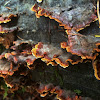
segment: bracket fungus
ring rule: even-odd
[[[100,80],[100,55],[98,55],[92,62],[94,70],[94,73],[97,79]],[[99,52],[99,54],[100,54],[100,53]]]
[[[17,26],[12,27],[12,26],[9,27],[8,23],[10,22],[13,17],[17,17],[17,15],[10,14],[9,16],[5,15],[1,15],[0,20],[0,44],[3,44],[6,48],[7,50],[9,48],[10,44],[14,41],[15,37],[15,34],[14,34],[17,29]]]
[[[4,14],[2,15],[0,15],[0,24],[5,23],[6,23],[10,22],[12,17],[17,17],[17,15],[9,14],[11,15]]]
[[[68,67],[69,66],[69,62],[73,63],[71,64],[76,64],[74,63],[78,64],[77,63],[82,61],[82,59],[80,57],[73,55],[72,54],[65,51],[56,47],[51,46],[53,45],[48,44],[44,44],[40,42],[39,43],[35,45],[35,46],[32,50],[33,57],[34,56],[37,58],[42,58],[40,59],[48,64],[46,65],[52,64],[53,66],[57,64],[56,63],[60,65],[61,66],[64,68]],[[56,62],[55,64],[54,61]]]
[[[43,97],[47,96],[48,95],[53,94],[51,96],[55,94],[56,94],[56,99],[61,100],[68,100],[72,99],[75,100],[73,99],[78,100],[82,100],[82,97],[78,97],[75,93],[70,91],[66,91],[62,89],[58,86],[54,86],[53,84],[46,84],[48,85],[42,84],[40,82],[40,84],[37,89],[36,89],[39,94],[40,92],[40,96]]]
[[[25,84],[25,91],[23,92],[28,92],[28,97],[31,93],[32,94],[31,96],[38,100],[38,99],[42,100],[41,99],[45,100],[43,99],[48,100],[46,99],[55,100],[72,100],[70,99],[77,100],[88,100],[86,99],[92,100],[91,98],[78,96],[77,94],[69,90],[64,90],[59,87],[61,86],[54,86],[54,85],[50,83],[48,84],[44,84],[35,82],[35,84],[32,80],[31,82],[30,79],[28,76],[29,72],[28,73],[26,76],[22,76],[20,75],[16,77],[16,75],[11,76],[7,76],[5,79],[5,81],[7,85],[7,86],[11,87],[9,92],[16,92],[20,87],[21,89],[22,84],[24,86]],[[26,84],[30,82],[30,86],[26,85]],[[25,77],[26,77],[23,83],[23,81],[22,81],[24,78]]]
[[[36,12],[36,17],[39,18],[41,16],[50,17],[48,18],[52,19],[56,20],[59,24],[60,26],[64,26],[65,29],[73,29],[77,31],[78,31],[84,28],[85,27],[90,25],[90,23],[97,20],[97,16],[96,15],[93,11],[94,9],[94,5],[92,3],[88,3],[90,4],[80,6],[76,7],[78,6],[69,6],[68,8],[66,7],[61,7],[63,8],[59,7],[46,8],[42,8],[37,5],[38,4],[32,5],[34,6],[30,9],[35,12]]]
[[[1,77],[5,77],[7,75],[12,75],[13,74],[12,67],[12,66],[9,61],[8,63],[5,59],[5,62],[4,60],[0,60],[0,75]]]
[[[0,55],[0,59],[3,59],[4,58],[8,60],[10,64],[11,61],[12,65],[11,68],[13,69],[14,67],[14,71],[13,72],[17,70],[19,70],[17,69],[21,66],[19,65],[25,64],[26,65],[27,63],[27,67],[30,69],[32,69],[28,66],[31,66],[36,59],[36,58],[32,56],[31,50],[32,48],[32,44],[29,44],[32,42],[22,41],[18,40],[20,41],[16,41],[12,42],[14,43],[14,45],[10,47],[13,51],[9,51],[9,50],[5,52]],[[17,68],[15,66],[16,64]],[[9,69],[8,70],[9,72]]]
[[[76,60],[77,64],[78,62],[82,62],[85,59],[91,59],[92,61],[100,54],[98,53],[95,54],[95,52],[100,52],[100,48],[98,48],[98,45],[100,45],[100,39],[89,35],[86,36],[79,33],[77,32],[79,31],[85,28],[85,27],[90,25],[90,23],[95,21],[98,20],[98,19],[95,12],[94,11],[95,9],[93,4],[91,3],[90,3],[86,5],[81,5],[77,7],[74,5],[75,6],[63,7],[52,7],[44,8],[40,7],[36,4],[30,9],[35,12],[37,18],[40,18],[40,16],[50,17],[48,18],[53,19],[58,22],[60,26],[64,26],[65,29],[68,36],[68,41],[67,38],[65,43],[65,41],[61,43],[61,48],[65,49],[65,47],[67,51],[65,52],[67,53],[65,57],[65,54],[61,53],[62,49],[60,52],[60,56],[55,56],[57,53],[55,52],[54,54],[53,52],[49,54],[50,49],[51,50],[49,44],[48,46],[47,46],[40,43],[37,44],[32,50],[33,55],[37,57],[42,59],[43,61],[47,61],[49,62],[55,60],[56,63],[65,68],[66,67],[69,65],[68,62],[69,60],[73,65],[73,61],[72,58],[71,60],[69,55],[76,55],[81,58],[80,60]],[[95,74],[95,77],[100,80],[100,76],[99,76]],[[99,67],[97,64],[93,64],[93,66],[95,65]],[[48,48],[47,50],[43,48]],[[58,54],[59,55],[59,51]],[[97,68],[96,66],[95,68]],[[62,58],[59,58],[60,57]]]
[[[36,4],[32,6],[31,10],[35,12],[36,17],[39,18],[42,16],[48,17],[51,19],[53,19],[59,23],[59,26],[63,26],[66,34],[60,41],[58,36],[60,33],[59,34],[55,32],[53,34],[54,36],[52,37],[47,36],[47,33],[43,38],[47,39],[43,41],[41,40],[42,36],[35,34],[35,30],[31,30],[32,28],[28,29],[32,24],[29,23],[29,27],[26,26],[27,22],[24,23],[24,19],[25,20],[31,16],[32,17],[30,13],[26,12],[29,11],[23,8],[25,10],[21,13],[21,9],[17,9],[19,12],[15,11],[16,9],[12,9],[12,11],[8,8],[8,14],[6,13],[0,15],[0,44],[1,44],[7,49],[0,53],[0,77],[3,77],[5,82],[6,83],[9,88],[10,86],[9,93],[10,93],[14,92],[23,87],[25,88],[25,93],[27,94],[28,92],[27,99],[29,94],[30,96],[31,94],[32,100],[41,100],[41,98],[44,100],[49,100],[47,99],[54,100],[86,100],[89,98],[82,97],[73,92],[69,91],[66,91],[62,89],[58,86],[54,86],[53,84],[49,84],[45,85],[40,82],[33,82],[34,80],[33,76],[34,70],[35,68],[40,66],[40,68],[42,64],[40,65],[35,65],[35,62],[39,60],[39,64],[41,63],[41,62],[45,64],[45,66],[49,65],[56,66],[58,65],[64,68],[68,67],[71,63],[72,65],[76,64],[81,63],[85,61],[91,61],[93,66],[94,72],[95,77],[99,80],[100,80],[100,38],[98,37],[92,36],[95,34],[80,33],[80,31],[88,26],[91,26],[91,23],[100,19],[98,16],[99,16],[99,3],[97,2],[97,16],[96,14],[94,5],[91,3],[84,4],[80,5],[73,5],[66,7],[51,7],[45,8],[41,7]],[[29,32],[33,32],[34,34],[32,35],[33,41],[31,40],[25,40],[21,38],[19,34],[23,29],[25,32],[27,28],[27,37],[29,34],[30,36]],[[13,20],[13,18],[16,18],[18,14],[20,17],[17,24]],[[45,37],[49,37],[52,41],[49,43],[46,41],[50,40],[45,38]],[[38,4],[42,2],[42,0],[37,0]],[[16,14],[11,14],[14,10],[17,14]],[[16,36],[16,31],[18,31],[18,36]],[[55,38],[55,34],[58,38],[55,39]],[[34,37],[38,37],[37,38],[35,41]],[[27,4],[25,6],[31,7]],[[58,77],[57,73],[55,72],[57,77]],[[11,26],[11,22],[13,23]],[[51,33],[48,35],[52,35]],[[22,3],[23,1],[19,2]],[[30,20],[29,18],[28,23]],[[7,2],[10,3],[10,1]],[[21,26],[19,25],[22,24]],[[19,26],[19,31],[18,29]],[[15,38],[18,37],[17,39]],[[51,71],[50,74],[51,76]]]
[[[100,50],[97,46],[98,43],[100,43],[100,39],[92,36],[91,35],[85,36],[86,35],[81,35],[81,34],[73,30],[67,30],[68,38],[68,40],[65,46],[64,43],[61,43],[61,47],[64,48],[66,48],[67,52],[71,52],[73,54],[77,54],[75,55],[81,56],[82,59],[94,59],[95,57],[94,55],[93,57],[93,52],[95,52],[95,50],[99,51]]]

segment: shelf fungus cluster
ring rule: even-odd
[[[83,97],[79,96],[75,93],[69,90],[66,90],[68,91],[62,89],[58,86],[54,86],[53,84],[49,83],[50,84],[35,83],[29,80],[30,78],[26,76],[21,76],[22,75],[15,77],[16,76],[10,77],[9,76],[5,78],[5,81],[8,86],[12,87],[9,92],[11,93],[12,92],[16,92],[16,90],[18,90],[22,87],[20,86],[25,86],[24,90],[24,94],[26,95],[19,95],[20,98],[26,98],[23,100],[26,100],[30,98],[31,96],[31,99],[34,98],[34,100],[43,100],[41,99],[45,100],[49,100],[47,99],[52,100],[92,100],[91,98],[87,97]],[[19,98],[15,95],[17,99],[14,99],[14,98],[13,96],[9,98],[13,98],[14,100],[17,100]],[[28,83],[30,82],[30,87],[29,85],[25,85]],[[23,83],[23,79],[25,79],[24,81]]]
[[[46,52],[44,51],[46,50],[42,50],[43,48],[43,46],[48,46],[47,44],[43,45],[42,43],[38,43],[38,45],[33,42],[33,41],[18,40],[13,42],[13,46],[10,47],[10,50],[8,50],[4,52],[0,55],[0,76],[4,78],[4,80],[8,87],[10,87],[9,92],[10,93],[16,92],[18,90],[23,87],[25,87],[24,89],[25,95],[28,94],[27,97],[21,97],[21,95],[18,96],[21,98],[30,98],[30,96],[35,99],[37,100],[43,98],[44,98],[44,100],[50,99],[51,100],[71,100],[69,99],[78,100],[88,100],[86,99],[93,100],[87,97],[83,97],[79,96],[75,93],[71,91],[66,91],[62,89],[58,86],[54,86],[53,84],[47,84],[47,85],[37,82],[33,82],[33,80],[31,80],[32,75],[31,69],[32,71],[35,67],[34,66],[34,60],[35,62],[37,58],[40,58],[47,63],[53,64],[54,65],[53,59],[58,62],[54,59],[57,59],[60,65],[60,63],[63,65],[65,63],[63,63],[59,62],[62,57],[61,58],[59,54],[63,51],[59,50],[59,53],[54,52],[54,51],[52,53],[52,56],[44,54],[48,51],[48,50],[56,50],[56,48],[52,48],[52,49],[50,47],[53,47],[51,46],[48,47]],[[39,51],[39,53],[37,50],[36,52],[33,57],[32,53],[33,53],[36,51],[32,49],[33,48],[35,49],[37,47]],[[69,57],[72,56],[72,55],[68,53]],[[55,53],[55,57],[53,58],[52,58],[52,57]],[[13,98],[15,97],[7,97],[15,99]],[[68,66],[67,63],[64,65]],[[58,55],[59,55],[58,58],[56,58],[57,56]],[[37,53],[39,54],[35,55]],[[65,55],[63,54],[62,54],[63,56]],[[52,63],[49,62],[53,61],[52,62]],[[16,98],[18,98],[17,96]],[[44,56],[45,55],[47,56]]]
[[[14,72],[18,70],[18,69],[23,63],[25,66],[26,62],[29,69],[30,67],[28,66],[31,66],[36,59],[37,58],[33,57],[31,52],[32,46],[29,41],[28,42],[26,41],[14,41],[13,43],[14,45],[9,48],[14,51],[11,52],[10,50],[3,52],[0,56],[1,66],[0,64],[1,68],[0,71],[1,75],[5,75],[3,76],[8,75],[13,75]],[[7,64],[4,62],[8,61]],[[29,42],[29,44],[27,43]],[[3,59],[5,60],[2,60]]]
[[[5,15],[0,15],[0,44],[3,44],[4,45],[6,49],[8,49],[10,45],[14,40],[15,38],[14,33],[16,29],[17,31],[17,27],[15,26],[13,26],[13,27],[9,25],[9,23],[12,24],[10,23],[12,18],[15,17],[17,17],[17,15],[9,14],[11,15],[7,15],[3,14]]]
[[[90,23],[95,21],[99,19],[97,17],[96,15],[94,5],[91,3],[90,3],[86,5],[77,6],[79,7],[74,6],[64,7],[58,7],[44,8],[40,7],[36,4],[30,9],[35,12],[37,18],[41,18],[39,17],[42,16],[48,17],[51,19],[53,19],[58,22],[60,26],[64,26],[64,27],[66,30],[67,36],[68,34],[68,39],[60,44],[62,49],[66,49],[66,55],[62,53],[63,51],[59,49],[56,53],[56,49],[46,44],[40,43],[34,46],[36,47],[32,49],[32,54],[38,58],[40,58],[48,64],[55,60],[56,63],[65,68],[70,64],[67,62],[71,62],[72,64],[76,64],[76,63],[84,61],[84,59],[88,60],[89,59],[93,62],[99,54],[100,50],[100,38],[97,38],[93,36],[89,35],[85,36],[84,34],[80,34],[79,31],[90,25]],[[100,65],[99,64],[95,64],[93,63],[95,73],[95,77],[99,80],[100,80],[99,69]],[[73,58],[75,57],[71,57],[72,55],[77,57],[74,62]]]
[[[53,19],[58,22],[60,26],[64,26],[65,31],[67,35],[66,39],[67,40],[62,42],[58,45],[54,46],[53,43],[49,44],[44,42],[43,44],[40,40],[40,42],[34,42],[31,40],[25,40],[23,39],[19,40],[19,39],[15,40],[16,36],[17,28],[17,26],[12,24],[13,22],[13,18],[15,18],[18,16],[12,14],[8,16],[6,15],[0,15],[0,44],[1,44],[7,49],[1,53],[0,56],[0,77],[3,77],[6,83],[11,89],[11,91],[15,91],[19,89],[20,87],[24,85],[26,86],[26,91],[30,93],[31,95],[35,90],[36,95],[33,96],[35,96],[36,100],[40,100],[41,98],[42,97],[47,98],[43,100],[47,100],[49,98],[54,98],[50,100],[87,100],[87,98],[82,98],[84,97],[78,96],[72,92],[63,90],[57,86],[51,85],[53,84],[44,85],[40,83],[40,84],[36,85],[36,82],[34,85],[33,82],[30,76],[32,70],[36,68],[34,64],[39,58],[48,65],[50,64],[54,66],[58,65],[64,68],[68,67],[70,63],[74,65],[84,61],[92,61],[92,63],[94,70],[94,74],[97,79],[100,80],[100,38],[95,36],[89,35],[80,34],[79,31],[90,25],[90,23],[94,22],[94,21],[98,20],[96,13],[94,12],[95,10],[93,3],[89,3],[85,5],[75,6],[75,5],[67,7],[58,7],[44,8],[40,7],[36,4],[30,9],[35,12],[37,18],[41,18],[39,17],[42,16],[48,17],[51,19]],[[39,93],[40,95],[41,97],[39,97]],[[22,80],[25,79],[24,81]],[[34,89],[32,90],[29,89]]]
[[[40,83],[38,87],[36,89],[38,93],[40,93],[41,98],[42,97],[44,97],[48,96],[48,95],[52,97],[54,95],[56,95],[56,99],[61,100],[72,100],[70,99],[75,100],[84,100],[88,99],[92,100],[89,98],[82,97],[80,96],[78,97],[75,93],[70,91],[66,91],[62,89],[58,86],[54,86],[53,84],[46,84],[48,85],[42,84]]]
[[[47,8],[43,8],[39,7],[36,3],[31,9],[32,11],[36,12],[36,17],[39,18],[41,16],[50,17],[48,18],[52,19],[56,20],[59,24],[60,26],[64,26],[64,28],[68,30],[73,29],[77,31],[84,29],[84,27],[89,26],[91,22],[96,21],[97,19],[97,17],[93,11],[94,7],[95,6],[91,3],[90,3],[86,5],[78,6],[78,7],[74,5],[75,6],[69,6],[68,8],[64,7],[57,7]]]

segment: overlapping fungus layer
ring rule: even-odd
[[[5,81],[7,85],[7,86],[11,87],[10,90],[11,92],[15,92],[16,91],[20,88],[21,88],[22,84],[21,86],[22,83],[24,87],[25,85],[25,91],[23,92],[28,92],[28,95],[33,94],[30,96],[36,98],[34,99],[38,99],[42,100],[40,99],[44,98],[44,100],[50,99],[51,100],[88,100],[86,99],[92,100],[91,98],[78,96],[77,94],[69,90],[66,91],[62,89],[58,86],[54,86],[54,85],[50,83],[46,85],[44,84],[35,82],[35,83],[31,81],[30,80],[29,75],[27,75],[31,72],[29,72],[24,76],[25,75],[20,75],[20,72],[18,72],[19,74],[16,78],[16,75],[11,76],[7,76],[5,79]],[[30,81],[30,86],[27,85],[27,83],[29,83]],[[22,80],[25,78],[24,83]]]
[[[47,96],[51,94],[51,95],[56,94],[56,99],[61,100],[84,100],[87,99],[80,96],[78,97],[75,93],[70,91],[66,91],[62,89],[58,86],[54,86],[53,84],[49,84],[45,85],[44,84],[40,84],[38,88],[37,87],[37,92],[40,93],[40,96],[43,97]],[[88,97],[88,99],[89,99],[89,98]]]
[[[77,7],[77,6],[62,7],[58,7],[44,8],[40,7],[36,4],[30,9],[35,12],[37,18],[39,18],[41,16],[50,17],[48,18],[56,20],[59,24],[60,26],[64,26],[64,27],[66,30],[67,36],[68,34],[68,39],[65,41],[61,43],[61,48],[66,49],[67,52],[61,53],[60,49],[56,50],[58,51],[57,53],[51,52],[53,53],[49,52],[52,51],[50,46],[46,44],[47,45],[39,43],[32,49],[32,54],[38,58],[40,58],[44,61],[50,63],[54,60],[56,63],[65,68],[69,65],[68,61],[72,63],[73,64],[84,61],[82,59],[90,59],[94,62],[94,58],[95,60],[98,55],[99,55],[100,49],[99,47],[100,43],[100,39],[89,35],[86,36],[81,34],[76,31],[78,31],[85,28],[85,27],[90,25],[90,23],[95,21],[96,19],[97,21],[97,17],[93,10],[95,10],[94,7],[95,6],[91,3],[90,3],[86,5],[81,5]],[[96,78],[100,80],[100,77],[99,72],[100,74],[99,67],[98,69],[99,65],[97,64],[93,64],[94,67],[94,65],[97,66],[97,67],[93,68],[97,70],[95,70],[96,75],[95,73]],[[79,58],[75,58],[78,60],[74,60],[77,62],[73,62],[72,55],[76,55],[82,58],[79,61]],[[52,47],[52,49],[56,49],[54,48]],[[66,57],[64,56],[66,53]],[[43,49],[46,48],[48,49]],[[52,54],[49,54],[50,53]],[[96,73],[97,72],[99,73]]]
[[[15,70],[16,71],[17,71],[19,67],[23,64],[26,65],[27,63],[27,67],[30,68],[29,66],[33,64],[33,63],[36,59],[37,58],[33,57],[31,51],[33,43],[32,45],[30,41],[22,41],[18,40],[20,41],[16,41],[12,42],[14,43],[14,45],[10,47],[13,51],[7,50],[9,51],[4,51],[0,56],[1,61],[2,63],[0,67],[0,71],[1,75],[3,74],[8,75],[12,72],[11,76],[13,74]],[[5,65],[4,61],[5,63],[6,61],[8,66],[5,66]],[[5,59],[5,61],[1,60],[4,59]]]
[[[41,42],[35,45],[32,41],[24,41],[18,40],[13,42],[13,46],[10,47],[11,51],[9,50],[4,51],[0,56],[0,58],[3,64],[4,61],[1,59],[5,59],[5,61],[8,61],[9,65],[10,66],[6,67],[5,66],[1,64],[2,67],[0,67],[1,75],[4,74],[9,75],[9,74],[11,70],[14,74],[14,71],[17,71],[18,69],[22,64],[27,65],[27,66],[30,70],[32,68],[29,66],[33,65],[35,60],[39,58],[42,58],[40,59],[48,64],[46,65],[52,64],[53,66],[58,64],[64,67],[64,68],[68,67],[70,61],[73,64],[77,63],[82,61],[82,60],[79,56],[73,55],[72,54],[65,51],[61,49],[58,50],[56,47],[54,47],[51,45],[41,43]],[[59,50],[58,51],[58,52],[55,51]],[[11,66],[10,64],[11,62]],[[7,73],[4,73],[5,72]]]
[[[100,41],[100,39],[92,36],[90,35],[86,36],[79,33],[73,30],[67,30],[68,37],[68,41],[66,42],[61,43],[61,47],[64,48],[66,48],[67,52],[72,52],[70,53],[75,54],[81,56],[82,59],[92,59],[90,60],[95,59],[96,55],[94,57],[93,52],[95,52],[95,50],[98,51],[100,50],[97,45],[99,45]]]
[[[87,98],[85,98],[78,96],[74,93],[70,91],[66,91],[62,89],[58,86],[54,86],[53,84],[44,85],[44,84],[33,85],[30,80],[30,69],[34,69],[34,62],[39,58],[43,61],[48,65],[50,64],[54,66],[58,65],[58,63],[61,67],[65,68],[69,66],[69,62],[72,64],[78,64],[79,62],[83,62],[84,59],[88,59],[92,60],[95,76],[99,81],[100,79],[100,39],[89,35],[85,36],[77,32],[82,29],[83,29],[87,26],[89,26],[91,22],[97,20],[97,17],[93,11],[95,6],[91,3],[90,3],[86,5],[76,6],[62,7],[42,8],[35,4],[30,10],[35,11],[37,19],[41,16],[50,17],[48,18],[53,19],[60,23],[58,24],[65,27],[68,38],[60,44],[58,44],[62,46],[61,47],[57,46],[53,46],[53,44],[43,43],[41,42],[37,43],[33,43],[35,42],[28,40],[30,41],[20,40],[14,41],[15,37],[15,32],[13,31],[17,30],[17,27],[6,27],[2,24],[6,24],[10,22],[12,17],[16,17],[18,16],[12,14],[8,16],[5,16],[1,15],[0,18],[0,44],[3,44],[6,48],[7,50],[0,54],[0,76],[3,77],[7,85],[11,88],[11,92],[13,92],[19,89],[24,83],[25,87],[27,83],[31,84],[30,88],[37,92],[35,93],[38,94],[36,98],[42,98],[40,97],[48,98],[46,97],[55,98],[61,100],[87,100]],[[33,93],[31,89],[31,94]],[[25,81],[21,80],[25,79]],[[18,69],[22,68],[21,69],[21,70]],[[12,47],[11,45],[12,42]]]
[[[73,64],[77,64],[77,63],[82,61],[82,60],[79,56],[73,55],[72,54],[65,51],[56,47],[51,46],[53,45],[48,44],[44,44],[40,42],[39,43],[35,45],[35,46],[32,50],[33,57],[34,56],[37,58],[42,58],[40,59],[48,64],[46,65],[53,64],[51,65],[56,65],[54,62],[54,61],[58,64],[64,68],[68,67],[69,66],[69,62],[71,62]]]
[[[94,9],[94,5],[91,3],[90,3],[86,5],[77,6],[73,5],[75,6],[63,7],[54,7],[48,8],[50,7],[46,8],[42,8],[40,7],[36,4],[30,9],[35,12],[36,12],[36,17],[39,18],[41,16],[50,17],[48,18],[52,19],[56,20],[59,24],[60,26],[64,26],[65,29],[73,29],[77,31],[78,31],[84,28],[85,27],[90,25],[90,23],[98,19],[97,18],[97,17],[93,11]]]
[[[3,44],[6,48],[7,50],[9,48],[10,44],[14,41],[15,37],[14,33],[16,33],[13,31],[17,30],[17,27],[16,26],[12,27],[13,26],[9,27],[8,23],[10,22],[13,17],[17,17],[17,15],[10,14],[9,16],[3,15],[0,16],[0,44]],[[9,33],[9,34],[8,35],[8,33]]]

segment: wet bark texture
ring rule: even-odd
[[[27,40],[31,40],[30,39],[36,42],[37,43],[39,42],[50,43],[55,46],[56,45],[60,46],[60,43],[67,40],[66,35],[66,34],[63,27],[60,27],[58,23],[55,21],[48,18],[42,17],[38,19],[36,18],[35,13],[30,10],[33,4],[37,3],[36,0],[0,0],[0,14],[4,14],[6,16],[10,14],[18,14],[18,18],[15,18],[13,22],[9,25],[16,26],[16,24],[19,28],[17,35],[18,36],[23,39]],[[81,91],[83,96],[87,96],[92,98],[95,100],[100,100],[100,81],[98,81],[95,77],[93,72],[93,68],[91,63],[83,63],[75,65],[71,65],[67,68],[66,69],[59,67],[61,66],[53,67],[51,65],[47,66],[44,62],[41,67],[40,65],[42,64],[36,64],[38,67],[34,70],[33,71],[33,80],[35,81],[39,81],[45,83],[52,83],[56,85],[60,85],[63,88],[67,90],[73,90],[73,91],[77,89]],[[61,7],[76,4],[78,5],[88,3],[93,1],[94,0],[89,1],[91,0],[42,0],[44,1],[40,4],[37,4],[43,7],[50,7],[59,6]],[[93,23],[88,27],[81,31],[79,32],[85,35],[90,34],[100,34],[100,30],[98,27],[98,21],[97,21]],[[9,7],[11,8],[10,10],[5,7]],[[40,59],[39,62],[41,62]]]

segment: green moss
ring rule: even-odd
[[[4,91],[3,98],[4,99],[7,97],[9,88],[8,88],[3,79],[0,79],[0,85],[1,89],[5,90]]]
[[[51,67],[51,70],[55,71],[54,72],[54,76],[56,77],[52,77],[52,80],[59,80],[59,85],[62,86],[63,86],[64,82],[63,83],[63,78],[59,71],[59,68],[57,67],[55,68]]]
[[[60,73],[58,68],[54,71],[56,76],[59,80],[60,87],[61,86],[63,86],[63,78]]]
[[[82,91],[77,89],[73,91],[78,95],[81,95]]]
[[[25,92],[25,87],[23,85],[20,90],[19,88],[17,91],[19,94],[20,92],[20,94]]]

